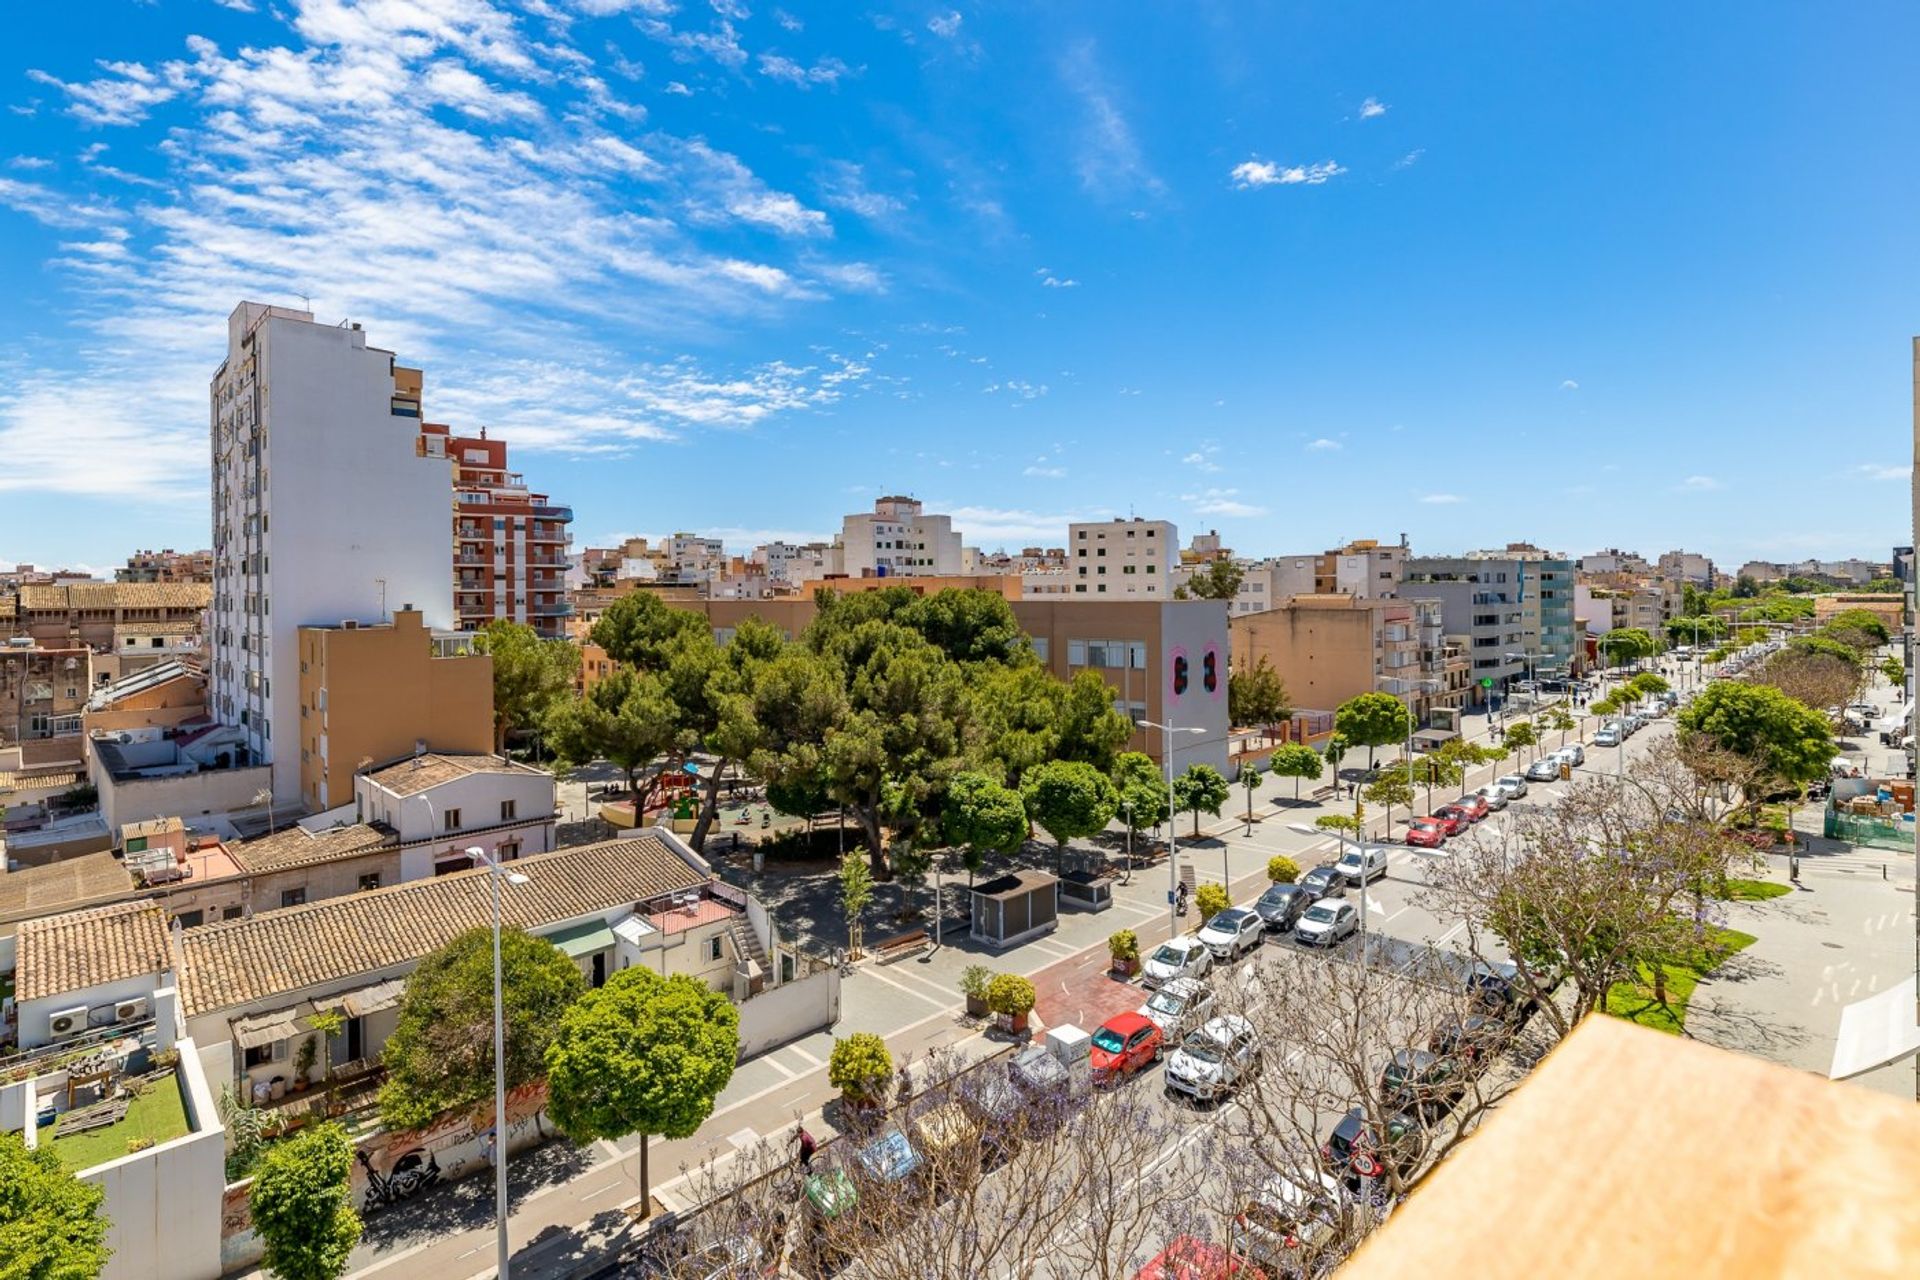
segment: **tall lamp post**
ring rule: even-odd
[[[1199,734],[1203,731],[1198,727],[1175,729],[1170,718],[1165,724],[1142,720],[1137,722],[1140,727],[1163,730],[1164,746],[1163,750],[1167,784],[1169,809],[1168,818],[1169,892],[1168,896],[1170,937],[1178,935],[1176,908],[1178,878],[1177,871],[1177,807],[1174,790],[1173,755],[1173,733]]]
[[[494,1132],[496,1211],[497,1275],[500,1280],[507,1280],[509,1272],[506,1093],[505,1081],[501,943],[502,924],[501,882],[520,886],[528,883],[528,877],[520,873],[507,871],[501,863],[477,846],[470,846],[464,851],[469,860],[488,869],[491,891],[493,983],[493,1023],[496,1114]]]

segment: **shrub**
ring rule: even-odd
[[[1298,864],[1292,859],[1284,855],[1277,855],[1269,859],[1266,870],[1270,882],[1276,884],[1289,884],[1297,882],[1300,872]]]
[[[155,1145],[153,1137],[138,1136],[127,1139],[126,1150],[130,1154],[144,1150]]]
[[[848,1102],[883,1098],[893,1073],[891,1057],[883,1039],[873,1033],[859,1032],[835,1041],[829,1060],[829,1080]]]
[[[1230,895],[1224,886],[1210,882],[1199,884],[1194,896],[1200,919],[1204,921],[1225,910],[1231,905]]]
[[[1134,931],[1129,929],[1122,929],[1109,936],[1108,942],[1111,956],[1116,963],[1137,960],[1139,955],[1139,949],[1137,937]]]
[[[1031,1011],[1036,1001],[1037,994],[1031,981],[1021,976],[1012,974],[999,974],[994,977],[988,987],[987,998],[989,1009],[995,1013],[1019,1016]]]
[[[991,971],[982,965],[968,965],[962,972],[959,983],[961,992],[967,997],[973,999],[984,999],[993,975]]]

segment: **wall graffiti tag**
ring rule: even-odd
[[[368,1183],[363,1212],[399,1203],[437,1184],[440,1180],[441,1170],[433,1152],[417,1148],[402,1154],[385,1176],[375,1169],[365,1149],[356,1151],[356,1158],[365,1169]]]

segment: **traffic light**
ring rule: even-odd
[[[1173,688],[1175,696],[1181,696],[1186,692],[1189,681],[1189,668],[1188,659],[1183,655],[1177,655],[1174,659]]]
[[[1211,695],[1217,693],[1218,689],[1217,660],[1217,652],[1209,650],[1203,655],[1203,688]]]

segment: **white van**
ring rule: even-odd
[[[1350,846],[1335,866],[1336,873],[1349,884],[1357,886],[1364,880],[1369,882],[1388,874],[1388,849],[1377,845],[1364,845],[1359,847]]]

